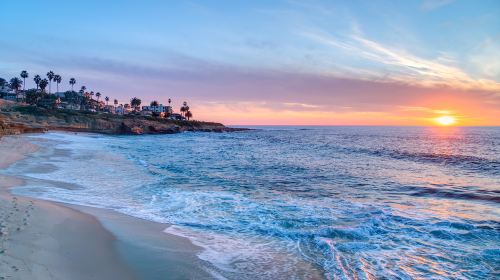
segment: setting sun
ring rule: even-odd
[[[446,126],[454,124],[456,120],[455,119],[454,117],[450,116],[440,116],[442,117],[435,118],[435,123],[436,121],[439,125],[443,125]]]

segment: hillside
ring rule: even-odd
[[[0,135],[16,134],[34,132],[42,132],[51,130],[81,132],[89,132],[109,134],[168,134],[189,131],[218,132],[227,132],[241,130],[227,127],[222,124],[218,123],[195,121],[178,121],[149,117],[130,115],[125,116],[109,114],[57,109],[51,110],[32,106],[22,105],[0,99]]]

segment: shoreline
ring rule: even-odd
[[[24,179],[0,174],[0,214],[2,222],[2,231],[0,245],[0,279],[164,279],[165,275],[175,275],[177,279],[194,278],[214,278],[207,264],[195,255],[202,249],[191,243],[188,239],[163,232],[169,225],[148,221],[118,213],[114,211],[83,206],[73,205],[11,194],[10,188],[25,185]],[[19,136],[0,137],[0,154],[5,155],[0,158],[0,169],[4,169],[38,151],[40,148]]]
[[[97,133],[101,134],[116,135],[170,134],[180,133],[188,131],[199,132],[229,132],[244,131],[249,129],[225,127],[222,123],[199,121],[173,120],[169,119],[144,116],[133,114],[125,115],[121,115],[62,109],[48,109],[7,101],[0,99],[0,138],[3,135],[13,135],[27,133],[41,133],[49,131]]]

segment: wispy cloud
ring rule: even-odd
[[[444,85],[456,88],[467,89],[500,90],[500,83],[492,80],[482,79],[475,79],[468,74],[463,70],[456,66],[454,61],[449,57],[438,57],[435,59],[429,59],[420,57],[401,49],[397,49],[366,38],[359,32],[341,39],[321,33],[306,32],[301,34],[304,36],[326,45],[340,49],[352,55],[361,57],[379,64],[392,66],[390,77],[385,77],[395,81],[424,86],[442,86]]]

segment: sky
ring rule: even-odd
[[[444,115],[453,116],[459,125],[500,125],[500,1],[492,0],[320,1],[281,0],[275,1],[165,1],[87,0],[83,1],[27,0],[0,0],[0,77],[10,79],[26,69],[30,75],[25,86],[34,87],[32,77],[36,74],[44,75],[50,70],[62,76],[61,90],[69,90],[69,77],[76,77],[78,89],[80,85],[126,104],[135,95],[145,103],[155,100],[165,104],[170,97],[176,110],[184,100],[190,105],[195,119],[245,125],[431,125],[434,118]]]

